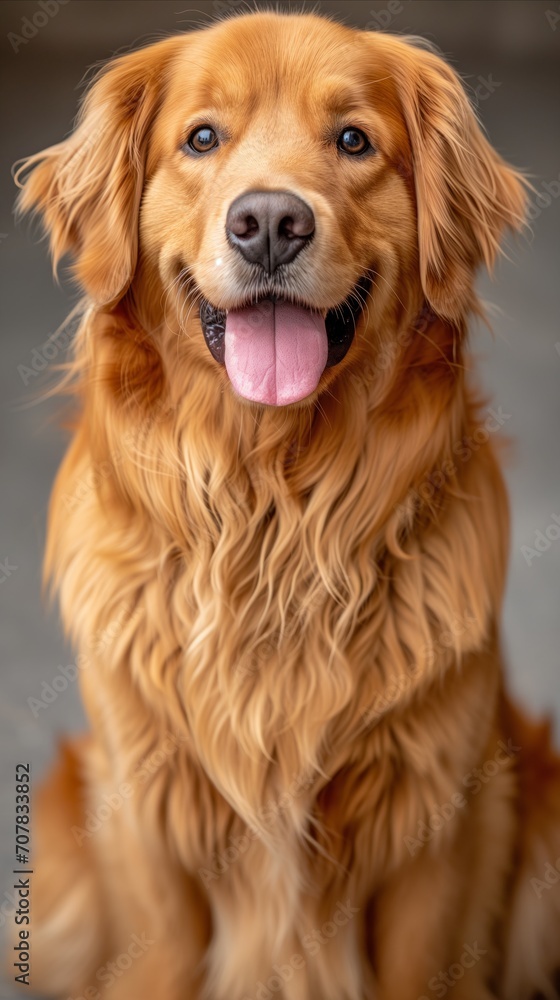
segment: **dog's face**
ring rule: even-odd
[[[235,393],[259,404],[288,405],[315,398],[354,360],[426,305],[447,320],[458,325],[472,304],[472,274],[481,260],[491,265],[503,228],[521,223],[524,199],[518,176],[506,166],[483,138],[457,78],[438,57],[393,37],[354,31],[315,16],[262,13],[231,19],[204,31],[162,42],[110,64],[87,97],[79,127],[69,140],[29,161],[38,165],[23,192],[23,206],[40,205],[52,234],[55,258],[73,250],[79,279],[95,300],[116,302],[132,286],[157,326],[159,303],[172,303],[179,321],[196,319],[199,336],[189,336],[189,349],[205,357],[221,379],[225,367]]]
[[[401,268],[417,268],[415,211],[412,188],[402,173],[410,151],[395,92],[381,64],[373,65],[366,38],[317,18],[261,16],[238,19],[195,37],[179,52],[162,111],[155,122],[152,147],[153,173],[145,190],[141,214],[141,244],[157,263],[163,284],[200,292],[202,329],[215,360],[224,362],[235,390],[244,397],[266,404],[289,404],[308,397],[349,352],[358,315],[377,274],[396,286]]]

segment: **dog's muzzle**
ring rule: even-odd
[[[350,348],[364,304],[371,287],[371,279],[363,277],[341,304],[329,310],[325,316],[303,305],[279,298],[263,298],[242,308],[229,311],[217,309],[205,298],[200,304],[200,317],[203,334],[211,354],[218,363],[225,364],[234,387],[239,394],[250,400],[268,405],[287,405],[303,399],[315,390],[323,371],[340,363]]]

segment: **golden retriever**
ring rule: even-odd
[[[473,283],[478,265],[492,266],[504,232],[524,225],[524,180],[488,145],[455,71],[417,40],[353,30],[312,14],[256,12],[159,42],[108,62],[90,86],[71,137],[24,162],[19,208],[41,212],[56,261],[69,252],[86,299],[67,377],[79,401],[74,435],[52,496],[46,569],[59,593],[64,624],[80,652],[77,665],[92,735],[67,744],[38,797],[31,983],[55,995],[113,1000],[412,1000],[552,997],[560,949],[560,770],[544,726],[526,722],[504,693],[499,626],[508,548],[508,507],[493,443],[503,415],[481,404],[465,373],[468,317],[480,311]]]

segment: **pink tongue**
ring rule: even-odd
[[[256,305],[237,310],[230,310],[227,314],[225,332],[225,362],[227,371],[233,386],[238,393],[249,400],[270,405],[286,405],[305,398],[315,390],[327,362],[328,342],[324,321],[320,314],[287,302],[275,302],[264,300]]]

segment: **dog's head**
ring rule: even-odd
[[[202,354],[221,380],[225,369],[236,393],[257,403],[279,405],[311,400],[385,335],[412,321],[423,308],[457,327],[474,303],[473,278],[481,261],[491,268],[504,229],[521,227],[525,198],[520,176],[503,162],[482,134],[458,77],[439,57],[412,42],[387,35],[355,31],[312,15],[255,14],[229,19],[200,32],[171,38],[108,63],[90,87],[75,131],[67,140],[26,161],[30,172],[21,195],[22,209],[39,208],[50,233],[55,262],[68,252],[74,256],[76,275],[93,300],[108,309],[131,294],[155,330],[162,320],[162,309],[172,307],[177,323],[190,331],[188,350]]]

